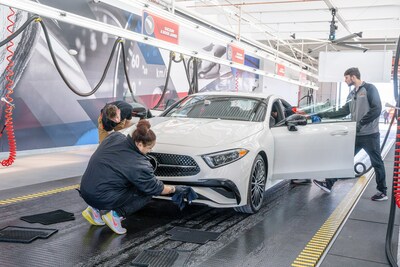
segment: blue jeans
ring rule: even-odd
[[[115,209],[115,210],[119,216],[121,216],[125,218],[130,215],[134,213],[142,208],[148,203],[152,200],[152,196],[148,196],[137,194],[132,194],[126,202],[125,201],[126,204],[122,206]]]
[[[377,187],[376,186],[377,190],[387,195],[387,189],[385,177],[385,169],[383,161],[381,157],[380,140],[380,132],[369,135],[357,136],[356,135],[355,144],[354,156],[363,148],[370,158],[371,164],[375,171],[375,175]],[[327,188],[331,189],[334,184],[338,179],[336,178],[331,178],[326,180]]]

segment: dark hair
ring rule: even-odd
[[[141,142],[145,146],[152,144],[156,140],[156,136],[154,132],[150,129],[151,126],[148,120],[142,119],[137,123],[135,131],[132,133],[132,137],[133,141],[137,142]]]
[[[353,67],[348,69],[347,69],[344,74],[345,77],[347,75],[352,76],[356,76],[358,80],[359,78],[360,80],[361,76],[359,69],[355,67]]]
[[[116,105],[112,104],[107,104],[105,108],[104,109],[104,114],[105,114],[107,119],[112,119],[116,117],[117,115],[117,111],[118,107]]]

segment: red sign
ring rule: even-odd
[[[230,44],[229,44],[227,48],[227,59],[233,62],[241,64],[244,64],[244,56],[245,58],[244,50],[234,45]]]
[[[178,44],[179,40],[179,24],[173,22],[147,12],[143,12],[142,21],[142,33],[160,40],[166,41],[171,43]]]
[[[305,73],[301,72],[299,74],[299,81],[304,82],[308,81],[307,80],[307,75]]]
[[[276,74],[280,76],[285,76],[285,66],[280,64],[276,64]]]

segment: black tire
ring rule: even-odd
[[[354,166],[354,170],[356,174],[355,176],[358,177],[362,176],[364,173],[365,175],[365,173],[367,169],[365,164],[361,162],[357,162]],[[362,167],[362,171],[360,171],[358,170],[358,166],[361,166]]]
[[[247,205],[242,206],[233,208],[235,211],[243,213],[253,214],[258,212],[261,208],[263,203],[264,197],[265,188],[266,180],[266,165],[264,160],[261,155],[257,155],[255,159],[253,164],[249,181],[248,192]]]

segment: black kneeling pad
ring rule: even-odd
[[[170,239],[178,241],[193,243],[204,244],[210,240],[217,240],[219,237],[221,233],[215,232],[197,230],[188,228],[180,227],[175,227],[166,233],[172,235]]]
[[[154,250],[145,250],[140,253],[131,263],[132,266],[143,267],[169,267],[173,265],[179,254],[176,251],[172,250],[164,250],[160,251]]]
[[[56,210],[50,212],[21,217],[20,219],[30,223],[40,223],[44,225],[46,225],[63,222],[73,220],[75,220],[74,214],[63,210]]]
[[[178,250],[174,249],[154,250],[150,249],[143,251],[131,262],[131,266],[138,267],[179,267],[184,266],[191,253],[190,251]]]
[[[8,242],[25,243],[29,243],[33,241],[38,238],[46,239],[59,230],[55,229],[33,228],[28,227],[8,226],[0,230],[0,242]]]

